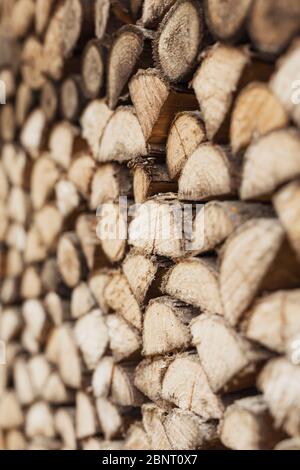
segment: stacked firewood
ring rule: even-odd
[[[0,449],[124,449],[183,450],[206,449],[300,449],[300,36],[300,0],[1,0],[0,5],[0,79],[6,94],[6,104],[0,104],[0,335],[3,364],[0,368]]]

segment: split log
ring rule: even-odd
[[[44,112],[39,108],[37,108],[31,112],[26,120],[21,132],[20,139],[22,145],[32,158],[36,159],[42,149],[44,144],[45,134],[47,129],[46,124],[46,118]]]
[[[23,82],[21,82],[17,89],[16,93],[15,104],[15,116],[16,122],[18,126],[22,126],[24,123],[28,115],[34,104],[34,95],[30,87]]]
[[[97,209],[100,205],[109,201],[115,202],[121,196],[132,196],[132,183],[129,170],[125,167],[114,163],[108,163],[100,166],[94,171],[91,184],[90,207],[93,210]]]
[[[58,86],[52,80],[47,80],[43,85],[40,96],[40,106],[44,113],[48,122],[54,121],[58,114],[59,106],[59,95]]]
[[[194,317],[196,312],[189,307],[179,302],[167,297],[163,297],[151,300],[145,313],[143,327],[143,354],[147,356],[172,353],[173,352],[188,349],[191,344],[191,339],[189,327],[190,322]]]
[[[64,218],[69,216],[74,213],[76,209],[80,206],[81,199],[79,194],[74,184],[66,179],[60,179],[55,185],[55,190],[56,204],[58,209]]]
[[[164,17],[160,24],[154,46],[154,55],[156,64],[170,81],[177,82],[186,79],[193,70],[203,39],[204,29],[204,23],[201,5],[198,1],[186,0],[178,0],[170,9]]]
[[[0,133],[1,137],[4,142],[11,142],[15,139],[16,132],[15,111],[11,103],[9,103],[4,105],[3,104],[0,116]]]
[[[43,35],[48,25],[56,0],[36,0],[35,11],[35,30],[38,35]]]
[[[272,209],[267,205],[251,203],[245,203],[238,201],[211,201],[203,206],[196,214],[193,224],[192,245],[194,254],[201,254],[209,252],[212,250],[218,250],[219,246],[240,226],[252,218],[267,217],[273,214]]]
[[[51,369],[50,365],[47,360],[43,354],[32,356],[28,362],[28,368],[30,376],[30,379],[34,393],[34,396],[41,398],[43,393],[45,384],[49,377],[51,373]]]
[[[30,438],[38,437],[39,436],[47,438],[53,438],[55,435],[53,416],[49,406],[43,402],[37,402],[31,406],[26,415],[25,427],[26,435]]]
[[[273,448],[283,436],[283,433],[274,429],[273,422],[268,410],[268,406],[260,395],[235,401],[232,405],[227,408],[221,425],[220,434],[222,442],[227,447],[236,450],[272,450]]]
[[[93,296],[86,282],[82,282],[76,286],[73,290],[71,296],[71,302],[70,304],[71,314],[73,318],[77,319],[81,317],[91,311],[95,306],[95,301]]]
[[[115,273],[112,277],[105,288],[104,294],[107,305],[112,309],[120,314],[127,321],[135,328],[140,331],[142,327],[142,313],[140,308],[134,296],[131,291],[128,283],[124,275],[120,273]]]
[[[172,88],[164,78],[159,70],[151,68],[144,70],[139,70],[137,74],[131,79],[129,86],[130,96],[136,111],[146,141],[153,144],[160,144],[166,141],[171,123],[176,114],[184,108],[187,111],[192,111],[198,109],[198,103],[193,93],[188,93],[183,90]]]
[[[170,180],[166,167],[162,164],[156,163],[154,159],[148,158],[150,159],[137,159],[130,163],[133,174],[133,185],[134,199],[136,204],[146,203],[147,199],[157,194],[172,192],[176,192],[177,188],[177,184]]]
[[[144,405],[143,410],[143,421],[151,444],[151,448],[155,450],[178,450],[187,449],[189,450],[214,448],[218,442],[216,426],[213,422],[207,422],[193,413],[192,412],[175,409],[167,413],[161,408],[151,405]]]
[[[150,450],[150,443],[146,433],[142,424],[143,423],[136,422],[130,426],[127,432],[127,435],[124,447],[125,450]]]
[[[122,270],[139,305],[143,305],[147,303],[148,298],[152,299],[161,295],[160,290],[162,279],[169,266],[169,262],[164,262],[158,261],[155,257],[145,256],[138,252],[132,249],[125,259],[122,265]]]
[[[129,234],[128,243],[144,254],[149,255],[154,254],[174,258],[183,257],[186,253],[187,249],[184,228],[184,219],[185,215],[183,204],[178,200],[176,194],[168,193],[152,197],[143,204],[137,206],[132,220],[129,225]]]
[[[34,299],[39,298],[42,294],[42,285],[40,277],[40,273],[38,269],[33,266],[27,266],[22,275],[21,283],[20,288],[20,293],[23,299]]]
[[[82,65],[82,72],[83,88],[85,96],[90,99],[94,99],[98,97],[102,88],[104,81],[104,53],[102,43],[98,40],[93,39],[87,43],[83,54]]]
[[[109,340],[109,346],[113,356],[116,362],[127,360],[131,360],[138,356],[141,349],[141,338],[139,332],[126,321],[122,316],[118,315],[108,315],[106,318],[106,322],[108,330]]]
[[[249,54],[245,48],[235,48],[230,46],[219,44],[215,44],[204,56],[202,62],[193,79],[192,85],[199,103],[204,119],[208,139],[218,138],[218,132],[220,132],[232,105],[233,97],[249,60]],[[223,76],[226,76],[226,83],[224,83]]]
[[[14,4],[13,9],[11,15],[11,21],[12,33],[14,37],[20,39],[27,35],[31,28],[33,23],[35,12],[35,3],[31,0],[17,0]]]
[[[35,398],[35,392],[32,385],[31,380],[28,364],[24,358],[20,357],[16,361],[14,365],[13,373],[15,389],[16,389],[16,394],[21,405],[26,406],[32,404]]]
[[[300,206],[299,202],[300,190],[300,183],[298,180],[287,185],[278,191],[273,198],[273,203],[280,220],[287,234],[290,243],[300,261],[300,229],[299,225],[300,215]]]
[[[92,152],[93,156],[96,160],[98,159],[99,149],[99,143],[105,128],[109,120],[113,113],[108,107],[103,100],[95,100],[91,101],[85,109],[81,117],[80,121],[82,129],[82,135],[87,141]]]
[[[144,26],[147,27],[153,28],[157,26],[171,6],[175,3],[176,0],[143,0],[143,7],[141,21]]]
[[[178,184],[179,199],[194,201],[198,200],[200,201],[207,200],[218,197],[230,197],[236,194],[239,184],[239,166],[222,148],[210,143],[205,143],[200,145],[184,164]]]
[[[300,134],[293,127],[272,132],[266,136],[262,137],[251,145],[246,152],[240,193],[243,200],[261,198],[270,195],[281,185],[299,175],[300,171]]]
[[[181,261],[168,271],[164,279],[162,289],[163,292],[195,307],[200,308],[202,312],[206,312],[210,314],[216,313],[222,315],[223,311],[219,288],[219,276],[214,259],[206,258],[199,259],[195,258],[192,258]]]
[[[17,450],[22,451],[26,450],[27,445],[26,441],[22,432],[17,430],[12,430],[7,433],[5,441],[5,449],[13,451]]]
[[[263,391],[264,398],[274,419],[275,427],[281,428],[289,435],[293,437],[299,436],[299,386],[300,382],[298,378],[300,374],[300,370],[299,365],[294,365],[284,358],[280,358],[270,361],[264,368],[258,380],[258,388]]]
[[[62,121],[57,123],[51,131],[49,138],[49,149],[51,158],[63,168],[68,169],[71,163],[73,156],[77,153],[82,151],[86,151],[86,147],[85,143],[79,136],[79,132],[77,128],[67,121]],[[62,152],[62,148],[64,149]]]
[[[251,142],[254,137],[256,139],[272,131],[286,127],[288,124],[288,117],[283,107],[278,99],[272,92],[267,85],[261,82],[253,82],[245,88],[244,88],[236,100],[231,119],[230,139],[233,152],[236,153],[246,148]]]
[[[37,299],[31,299],[25,301],[22,306],[22,313],[25,323],[25,325],[28,329],[35,340],[41,344],[44,342],[49,326],[47,315],[45,310],[41,301]]]
[[[73,75],[64,80],[61,87],[61,110],[63,117],[67,120],[72,121],[76,121],[81,113],[85,103],[85,100],[83,94],[83,84],[80,75]]]
[[[146,396],[152,401],[163,406],[167,409],[169,404],[162,399],[162,385],[165,374],[167,370],[173,359],[172,357],[168,356],[162,357],[148,358],[139,363],[135,371],[134,385]]]
[[[205,131],[205,127],[199,112],[182,112],[177,114],[170,128],[166,149],[166,161],[169,175],[171,179],[178,179],[178,178],[187,159],[195,152],[198,147],[206,138]]]
[[[5,93],[6,97],[6,101],[14,97],[16,93],[16,78],[14,72],[12,68],[7,66],[5,67],[1,68],[0,69],[0,81],[4,86]]]
[[[147,37],[142,29],[136,26],[131,25],[129,26],[125,26],[119,29],[115,36],[111,46],[108,60],[107,73],[107,102],[110,109],[114,109],[115,108],[122,93],[129,79],[134,73],[138,66],[142,66],[147,64],[141,62],[140,58],[146,45],[144,43]],[[147,59],[147,55],[144,50],[143,61]]]
[[[222,390],[227,392],[236,390],[249,388],[255,384],[255,379],[256,373],[269,356],[266,352],[247,341],[225,322],[222,317],[203,314],[192,321],[191,327],[191,331],[193,339],[193,343],[197,349],[201,364],[207,376],[210,386],[214,392],[218,392]]]
[[[9,307],[1,309],[0,324],[0,334],[1,340],[7,343],[12,340],[16,338],[19,334],[21,330],[22,326],[22,320],[21,313],[18,308],[14,307]]]
[[[275,450],[285,451],[296,450],[300,450],[300,440],[298,437],[294,437],[296,438],[287,439],[283,441],[282,440],[279,444],[278,443],[274,449]]]
[[[221,0],[206,0],[204,4],[205,8],[206,20],[210,31],[214,36],[222,41],[236,41],[243,35],[246,25],[247,16],[252,5],[252,0],[243,0],[237,3],[233,0],[225,2]]]
[[[295,39],[287,53],[278,61],[275,72],[271,79],[270,86],[273,92],[278,98],[287,112],[298,126],[300,126],[299,99],[299,88],[298,75],[297,71],[300,63],[300,43],[299,38]]]
[[[122,163],[127,161],[147,154],[146,144],[142,130],[134,110],[132,106],[118,107],[109,120],[100,139],[100,146],[98,156],[98,160],[102,162],[111,161],[115,161]]]
[[[63,218],[61,214],[57,208],[53,205],[50,204],[43,207],[40,211],[36,212],[34,218],[34,222],[38,232],[40,234],[41,240],[44,245],[47,249],[51,249],[56,241],[62,229],[63,225]]]
[[[252,40],[258,49],[267,54],[276,54],[282,51],[290,41],[293,36],[300,30],[300,6],[297,0],[268,0],[264,1],[258,0],[254,0],[250,15],[248,28],[250,36]]]
[[[96,367],[97,363],[104,353],[108,344],[108,333],[105,321],[102,312],[98,309],[96,309],[77,320],[74,330],[76,344],[82,353],[83,357],[88,369],[92,370]]]
[[[68,171],[68,180],[72,182],[80,194],[86,199],[88,199],[90,194],[91,184],[94,173],[96,167],[95,162],[91,156],[82,152],[72,163]]]
[[[63,5],[64,11],[62,26],[63,48],[64,57],[69,57],[76,47],[80,47],[81,43],[88,38],[91,34],[93,22],[94,9],[93,8],[93,2],[87,2],[80,0],[66,0],[65,4]]]
[[[61,408],[56,411],[54,417],[54,421],[55,429],[59,436],[62,438],[63,442],[67,449],[75,451],[76,447],[75,423],[73,409],[71,408],[69,409]]]
[[[21,224],[25,224],[28,220],[30,208],[30,203],[29,198],[27,193],[17,186],[13,186],[9,194],[7,203],[8,209],[8,214],[12,220],[16,222]]]
[[[112,276],[112,272],[106,269],[96,271],[91,274],[89,278],[88,284],[91,291],[95,299],[101,310],[105,314],[107,314],[109,310],[109,306],[107,305],[104,293],[106,287]]]
[[[205,373],[198,358],[194,355],[183,354],[177,356],[168,368],[163,380],[162,389],[162,397],[166,400],[174,404],[184,411],[192,411],[206,420],[215,419],[220,419],[223,414],[223,407],[220,400],[212,391]]]
[[[103,431],[104,436],[108,441],[113,439],[121,435],[123,426],[123,422],[122,417],[119,412],[118,407],[105,398],[98,398],[96,401],[96,406],[97,414],[100,422],[102,433]]]
[[[67,386],[76,389],[80,388],[82,379],[81,363],[78,351],[75,342],[73,330],[71,328],[69,324],[64,324],[58,331],[58,335],[54,339],[55,343],[52,346],[52,354],[55,353],[55,362],[57,362],[59,372],[62,379]],[[47,354],[51,354],[49,350]]]
[[[291,290],[289,291],[279,291],[273,294],[267,295],[256,301],[249,311],[246,314],[245,323],[243,327],[244,334],[250,339],[259,343],[270,349],[279,353],[287,353],[292,350],[293,342],[297,340],[300,334],[300,325],[297,311],[299,302],[300,290]]]
[[[21,62],[21,68],[23,81],[33,90],[41,89],[45,81],[44,73],[44,54],[43,47],[40,41],[36,37],[30,36],[25,42],[24,47],[22,51]]]
[[[10,390],[6,390],[3,394],[0,399],[0,416],[1,428],[4,430],[8,430],[21,427],[24,422],[24,415],[19,402],[16,395],[14,391]]]
[[[85,273],[86,267],[82,252],[80,248],[78,237],[73,232],[69,232],[64,234],[60,239],[58,243],[57,250],[57,259],[60,272],[64,281],[68,287],[75,287],[80,281]]]
[[[22,188],[27,191],[29,188],[28,180],[30,179],[31,173],[31,163],[22,148],[13,144],[5,144],[2,148],[2,163],[5,169],[6,174],[11,184]],[[4,181],[4,191],[6,184]]]
[[[76,425],[76,435],[77,439],[83,439],[92,436],[96,435],[99,427],[96,416],[96,411],[93,403],[90,397],[87,393],[81,391],[76,394],[76,415],[75,419]]]
[[[276,219],[269,219],[261,218],[248,221],[238,229],[229,239],[225,245],[221,261],[220,278],[220,287],[225,317],[231,325],[236,325],[257,294],[265,289],[274,290],[284,288],[297,287],[297,272],[299,268],[295,263],[294,257],[289,248],[284,241],[284,233],[282,227]]]
[[[97,398],[102,397],[107,399],[110,395],[114,366],[114,362],[113,358],[109,356],[105,356],[100,360],[93,373],[92,380],[92,385],[93,395]]]
[[[34,209],[38,210],[42,208],[46,202],[48,198],[50,198],[53,193],[55,184],[58,179],[59,175],[59,170],[56,164],[50,159],[48,154],[44,153],[38,158],[33,167],[31,177],[31,199]]]

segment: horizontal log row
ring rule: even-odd
[[[0,79],[6,93],[6,103],[0,106],[0,353],[5,352],[5,364],[0,366],[0,449],[151,449],[155,450],[234,449],[299,449],[300,429],[300,218],[300,114],[299,110],[300,12],[298,0],[244,0],[239,2],[215,0],[92,0],[12,0],[0,2]]]

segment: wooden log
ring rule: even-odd
[[[57,258],[59,269],[61,273],[63,280],[67,286],[74,288],[80,281],[83,276],[86,269],[85,261],[84,261],[78,238],[74,232],[70,232],[64,234],[60,239],[58,243],[57,250]]]
[[[186,160],[195,152],[198,147],[206,138],[205,131],[205,127],[199,112],[193,111],[195,112],[181,112],[176,115],[170,128],[166,146],[166,161],[169,175],[171,179],[178,179]]]
[[[95,210],[102,204],[111,201],[116,202],[119,197],[124,196],[132,196],[132,182],[129,171],[126,167],[113,163],[107,163],[100,166],[94,171],[91,184],[90,204],[90,209]]]
[[[37,210],[41,209],[45,204],[48,198],[52,196],[54,189],[55,184],[58,179],[59,175],[59,170],[56,164],[49,158],[49,154],[45,153],[38,158],[33,167],[31,177],[31,199],[34,209]]]
[[[15,115],[16,123],[19,127],[23,125],[28,115],[34,104],[34,97],[33,93],[31,89],[28,85],[23,82],[21,82],[17,89],[16,93],[15,110]]]
[[[201,259],[191,258],[179,262],[173,267],[169,271],[164,278],[162,288],[163,292],[195,307],[201,308],[201,312],[214,313],[222,315],[223,311],[219,287],[219,275],[214,258],[205,258]]]
[[[181,175],[179,179],[178,186],[179,198],[184,200],[197,201],[195,200],[203,201],[219,197],[231,197],[236,194],[239,184],[239,165],[220,147],[209,143],[205,143],[200,145],[184,164]]]
[[[137,26],[128,25],[119,29],[115,36],[109,52],[107,71],[107,76],[106,97],[109,108],[114,109],[118,102],[119,98],[122,94],[129,79],[136,70],[138,66],[146,65],[147,54],[144,49],[146,37],[145,32]],[[143,62],[139,59],[143,56]]]
[[[22,406],[27,406],[33,403],[36,395],[31,380],[29,368],[26,362],[25,358],[20,357],[15,362],[13,370],[14,384],[16,391],[17,396],[19,401]]]
[[[168,297],[162,297],[151,300],[144,315],[143,332],[143,354],[147,356],[165,354],[188,349],[191,344],[191,339],[189,327],[190,322],[195,316],[196,312],[192,309],[183,304]]]
[[[65,384],[69,387],[75,389],[79,389],[82,381],[82,372],[81,363],[78,350],[75,341],[73,329],[71,328],[69,324],[63,324],[61,328],[58,331],[58,336],[54,337],[55,342],[52,346],[52,354],[55,353],[52,359],[54,358],[57,364],[60,375]],[[49,350],[48,353],[50,355]]]
[[[8,450],[15,451],[17,450],[22,451],[26,450],[27,444],[24,435],[21,431],[16,430],[12,430],[7,433],[5,441],[5,448]]]
[[[35,30],[38,35],[43,35],[49,23],[55,4],[56,0],[48,0],[44,1],[42,0],[38,0],[36,1],[35,10]]]
[[[106,324],[102,312],[98,309],[94,309],[89,313],[78,319],[74,328],[75,340],[78,347],[82,353],[83,357],[88,369],[93,370],[105,352],[109,339]]]
[[[100,240],[102,249],[105,256],[109,261],[111,263],[116,263],[121,261],[124,257],[127,244],[127,215],[126,208],[122,206],[122,203],[118,204],[109,202],[109,203],[104,204],[97,209],[97,217],[98,221],[96,229],[97,241]]]
[[[124,449],[129,450],[150,450],[150,443],[142,424],[142,423],[137,422],[133,424],[132,424],[128,430],[126,440],[124,444]]]
[[[123,262],[122,267],[123,272],[139,305],[143,305],[147,303],[148,299],[152,299],[161,295],[160,289],[162,278],[170,266],[170,263],[158,261],[155,257],[149,256],[145,256],[132,248]]]
[[[19,334],[21,330],[23,324],[21,315],[19,309],[15,307],[9,307],[1,309],[0,328],[0,332],[2,340],[7,343],[16,338]]]
[[[76,414],[75,418],[76,428],[76,435],[77,439],[82,439],[86,438],[90,436],[96,435],[99,427],[96,416],[96,411],[93,403],[90,396],[86,393],[80,390],[76,395]]]
[[[220,287],[225,317],[231,325],[236,325],[259,291],[266,289],[273,290],[284,288],[297,287],[297,270],[299,269],[289,248],[284,241],[284,233],[282,227],[276,219],[261,218],[248,221],[233,234],[225,245],[221,260],[220,279]],[[238,260],[243,260],[241,265]]]
[[[101,310],[105,314],[107,314],[109,310],[109,306],[107,305],[104,292],[107,285],[110,280],[113,273],[107,269],[101,269],[103,270],[98,270],[91,273],[88,282],[89,287],[95,299]]]
[[[106,302],[109,307],[120,314],[129,323],[138,330],[140,331],[142,327],[142,313],[140,308],[134,296],[131,291],[128,283],[124,275],[117,272],[113,274],[111,279],[106,286],[104,293]]]
[[[78,128],[77,128],[67,121],[62,121],[55,124],[55,125],[51,131],[48,144],[51,158],[63,168],[66,170],[70,167],[73,156],[78,153],[82,151],[86,151],[86,145],[84,141],[80,138]],[[62,152],[62,148],[65,150]]]
[[[35,12],[35,3],[31,0],[19,0],[14,3],[13,9],[11,15],[11,21],[12,33],[15,38],[22,38],[27,35],[31,28],[33,23]]]
[[[82,66],[82,72],[83,88],[85,96],[90,99],[94,99],[99,96],[104,82],[104,52],[103,47],[101,41],[94,39],[88,42],[83,53]]]
[[[144,0],[143,5],[141,21],[144,26],[147,27],[153,28],[159,25],[160,22],[163,18],[166,13],[175,2],[175,0],[165,0],[161,1],[157,0]]]
[[[254,0],[250,15],[248,28],[251,39],[259,50],[267,54],[276,54],[282,51],[288,44],[293,36],[299,31],[300,25],[300,7],[298,2],[294,0],[285,1],[279,0],[273,2],[269,0],[265,1],[258,0]]]
[[[240,201],[211,201],[203,206],[198,212],[195,217],[193,224],[192,245],[194,254],[200,254],[207,253],[213,250],[217,250],[224,241],[240,226],[252,218],[265,217],[273,215],[272,209],[268,206],[263,204],[248,203],[244,203]]]
[[[7,203],[8,207],[8,214],[12,220],[21,224],[25,224],[28,219],[30,208],[30,203],[28,195],[25,191],[17,186],[13,186],[10,192]]]
[[[83,137],[87,141],[92,152],[94,158],[98,160],[99,148],[99,143],[105,128],[109,120],[113,113],[106,104],[104,100],[92,100],[85,109],[81,117],[80,121],[82,129],[82,133]]]
[[[64,13],[62,26],[63,44],[63,49],[64,57],[69,57],[76,47],[80,47],[85,40],[92,36],[93,15],[94,15],[93,2],[87,2],[80,0],[66,0],[64,7]]]
[[[66,179],[60,179],[55,185],[55,194],[57,207],[60,212],[64,218],[68,217],[68,216],[72,215],[79,206],[81,201],[80,196],[74,184],[70,181]]]
[[[287,234],[288,239],[298,258],[300,261],[300,232],[299,223],[300,207],[299,203],[300,187],[300,181],[295,181],[285,186],[277,192],[273,198],[273,202],[275,209],[282,224]]]
[[[33,159],[36,159],[43,148],[47,129],[46,124],[46,118],[44,112],[39,108],[35,108],[29,115],[22,129],[20,137],[20,141],[23,146]]]
[[[252,5],[252,0],[244,0],[236,4],[235,1],[222,2],[222,0],[205,0],[204,4],[205,8],[205,16],[210,32],[218,39],[222,41],[227,41],[234,42],[240,38],[243,34],[246,26],[246,22],[249,11]]]
[[[299,127],[300,125],[300,117],[298,104],[299,102],[299,90],[297,70],[300,59],[300,46],[299,37],[292,42],[292,44],[287,53],[278,60],[274,74],[271,79],[270,86],[273,92],[278,98],[289,115]]]
[[[151,68],[144,70],[139,70],[129,83],[130,96],[133,103],[144,134],[145,140],[150,143],[157,144],[163,143],[166,141],[171,123],[176,114],[184,108],[187,111],[197,109],[198,105],[194,94],[185,92],[185,90],[171,88],[169,84],[164,78],[159,70]]]
[[[15,112],[12,104],[8,103],[3,106],[2,107],[0,118],[0,133],[1,137],[4,142],[11,142],[15,139],[16,132]]]
[[[80,75],[73,75],[66,78],[62,84],[60,93],[61,99],[61,111],[63,116],[66,120],[73,121],[77,121],[83,109],[85,104],[85,100],[83,94],[83,84],[82,79]]]
[[[177,82],[186,79],[193,70],[203,39],[204,27],[203,14],[201,6],[198,1],[183,0],[185,1],[178,0],[170,9],[161,22],[157,33],[157,37],[154,44],[154,55],[156,64],[170,81]]]
[[[79,154],[77,158],[73,160],[68,171],[68,180],[72,182],[78,191],[85,199],[89,199],[90,192],[92,179],[96,168],[95,162],[92,157],[88,154],[83,153]]]
[[[113,114],[107,124],[100,140],[100,146],[98,156],[98,160],[102,162],[115,161],[122,163],[127,161],[147,154],[146,144],[142,130],[134,110],[130,105],[125,107],[119,107]]]
[[[63,227],[63,218],[61,214],[57,208],[53,205],[48,204],[44,206],[41,210],[35,213],[34,220],[35,225],[40,235],[42,242],[46,248],[51,249],[54,245],[58,238],[61,231]]]
[[[146,202],[148,198],[152,197],[156,194],[176,192],[177,188],[176,182],[171,181],[167,172],[166,166],[160,163],[156,163],[154,159],[149,158],[147,159],[137,159],[131,162],[130,166],[133,173],[133,185],[134,199],[136,204],[140,204]]]
[[[31,35],[25,42],[24,47],[22,51],[21,62],[21,69],[23,81],[32,89],[35,90],[41,89],[45,81],[44,73],[44,54],[43,47],[41,43],[38,39]]]
[[[193,339],[193,343],[197,350],[203,369],[207,376],[210,386],[214,392],[227,391],[225,392],[249,388],[255,384],[256,375],[263,363],[270,357],[265,351],[255,346],[246,340],[227,324],[227,323],[221,316],[203,314],[191,322],[191,331]]]
[[[109,347],[112,353],[113,357],[117,362],[125,360],[132,360],[138,356],[141,349],[141,338],[139,332],[126,321],[122,316],[118,315],[108,315],[106,318],[106,322],[108,330],[109,340]]]
[[[7,176],[11,184],[23,188],[27,191],[29,188],[28,181],[31,175],[31,163],[27,157],[26,154],[22,148],[16,145],[12,144],[5,144],[2,148],[2,162]],[[3,183],[5,188],[5,181],[4,183]]]
[[[4,66],[4,67],[0,69],[0,82],[4,85],[6,101],[14,97],[16,92],[16,78],[14,72],[12,68],[8,66]]]
[[[76,440],[75,429],[75,420],[73,407],[68,409],[63,408],[59,408],[55,413],[54,417],[54,421],[55,429],[59,436],[61,437],[66,448],[70,450],[75,450],[77,446]]]
[[[139,363],[135,371],[134,385],[146,396],[155,403],[159,404],[168,409],[168,402],[165,402],[162,398],[162,385],[165,374],[167,370],[173,359],[172,357],[165,355],[167,356],[160,357],[148,358]]]
[[[299,438],[297,437],[293,438],[284,440],[279,443],[275,446],[274,450],[287,451],[294,450],[298,450],[300,449],[300,445]]]
[[[293,179],[299,175],[300,167],[299,157],[300,143],[300,137],[298,131],[292,128],[285,129],[274,131],[255,142],[249,147],[245,155],[245,159],[240,192],[242,200],[251,200],[266,197],[273,193],[280,185]],[[286,156],[284,165],[282,165],[282,153]],[[272,167],[272,172],[269,171]]]
[[[44,60],[44,71],[48,76],[54,80],[60,80],[62,77],[64,69],[64,59],[63,54],[64,48],[63,27],[65,19],[65,3],[58,2],[49,23],[45,33],[43,50]]]
[[[281,438],[283,433],[274,429],[273,421],[269,413],[267,405],[261,396],[257,395],[258,396],[250,397],[235,401],[232,405],[227,408],[221,425],[220,434],[222,442],[227,447],[236,450],[272,450]]]
[[[121,435],[123,426],[123,421],[117,406],[115,405],[105,398],[98,398],[96,401],[96,405],[97,415],[99,419],[101,426],[102,431],[106,440],[111,440]]]
[[[267,85],[261,82],[253,82],[244,88],[237,98],[232,114],[231,121],[230,135],[231,147],[234,153],[236,153],[246,148],[254,138],[256,139],[272,131],[286,127],[288,124],[288,117],[283,107],[277,98],[272,92]]]
[[[23,299],[36,299],[42,295],[42,285],[40,277],[40,273],[38,269],[33,266],[28,266],[23,272],[21,279],[20,289],[20,293]]]
[[[14,391],[7,389],[3,394],[0,399],[0,416],[1,428],[4,430],[8,430],[21,427],[24,422],[24,415],[19,402],[16,395]]]
[[[44,113],[48,122],[54,121],[58,114],[59,106],[59,96],[58,87],[54,81],[48,80],[44,83],[41,91],[40,98],[40,106]]]
[[[55,326],[59,326],[63,324],[64,321],[69,320],[71,316],[70,311],[70,307],[69,302],[62,299],[57,293],[52,291],[47,293],[44,299],[45,308],[52,321]]]
[[[95,306],[95,301],[91,292],[86,282],[82,282],[72,290],[70,307],[71,311],[71,314],[73,318],[77,319],[81,317],[91,311]]]
[[[296,341],[300,332],[300,327],[298,323],[297,308],[300,291],[296,289],[288,291],[280,291],[267,295],[256,301],[246,314],[245,323],[243,326],[243,332],[249,339],[257,342],[270,349],[279,353],[289,353],[290,349],[292,352],[293,341]]]
[[[258,387],[263,393],[264,398],[273,417],[276,428],[282,428],[289,436],[294,437],[299,436],[299,393],[298,389],[300,383],[298,379],[300,369],[298,365],[293,365],[283,357],[270,361],[264,368],[258,380]],[[286,386],[287,382],[290,386]]]

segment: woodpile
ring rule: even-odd
[[[0,449],[190,450],[199,449],[270,450],[300,449],[300,35],[300,0],[21,0],[0,0],[0,83],[7,96],[0,108]]]

